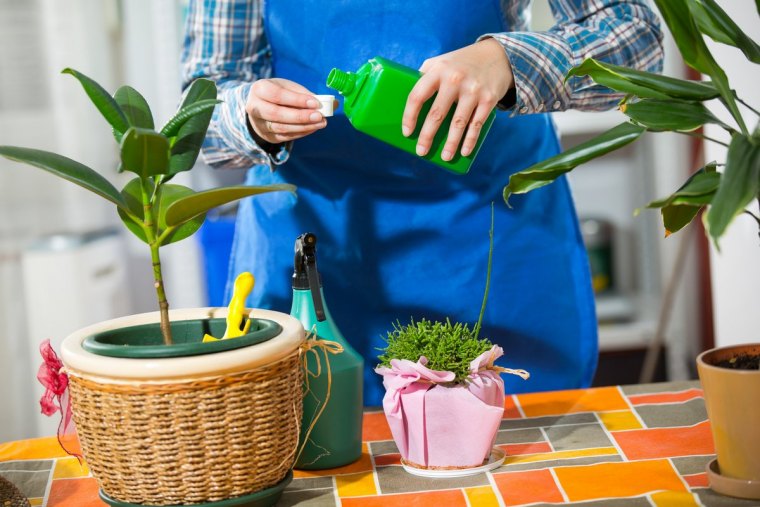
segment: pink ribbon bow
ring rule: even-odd
[[[59,443],[66,453],[77,457],[81,463],[82,457],[79,451],[78,441],[73,421],[68,389],[69,382],[68,377],[63,370],[63,364],[47,339],[40,344],[40,351],[43,361],[38,371],[37,376],[38,381],[45,387],[45,391],[40,400],[41,413],[50,417],[60,410],[61,418],[58,426],[57,437]],[[67,444],[71,444],[72,450],[67,449]]]

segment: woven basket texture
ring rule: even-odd
[[[8,480],[1,476],[0,477],[0,507],[30,507],[30,504],[28,500],[15,485]]]
[[[158,505],[175,505],[216,501],[252,493],[272,486],[284,478],[294,461],[302,412],[302,372],[297,351],[274,363],[242,373],[177,383],[140,385],[99,383],[77,373],[70,373],[70,393],[75,422],[85,458],[101,489],[111,497],[124,502]]]

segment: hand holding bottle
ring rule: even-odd
[[[318,111],[320,103],[310,91],[297,83],[285,79],[274,78],[257,80],[252,84],[246,104],[245,109],[252,128],[257,135],[265,141],[274,144],[282,143],[303,137],[325,127],[326,121],[323,115]]]
[[[488,116],[498,102],[514,84],[511,65],[501,44],[493,39],[485,39],[472,45],[426,60],[419,70],[424,73],[409,95],[402,120],[404,136],[408,136],[414,131],[422,105],[433,96],[437,94],[425,119],[418,138],[417,155],[424,156],[428,152],[437,131],[453,104],[457,104],[441,159],[451,160],[464,137],[460,154],[467,156],[472,152]]]

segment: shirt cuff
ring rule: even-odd
[[[487,33],[478,39],[493,38],[501,44],[511,65],[516,93],[515,102],[512,107],[506,109],[502,103],[501,108],[511,111],[513,115],[546,112],[556,112],[568,109],[571,103],[571,89],[565,82],[565,75],[570,70],[571,52],[562,39],[552,34],[541,32]]]

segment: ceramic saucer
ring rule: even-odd
[[[710,486],[715,492],[725,495],[734,497],[757,500],[760,499],[760,481],[754,480],[746,480],[733,478],[722,475],[721,476],[717,458],[710,461],[706,468],[707,474],[709,478]]]
[[[506,455],[505,451],[498,447],[493,447],[488,459],[484,464],[473,467],[453,469],[426,469],[414,467],[407,464],[402,460],[402,465],[405,471],[409,473],[417,476],[435,478],[450,478],[474,475],[498,468],[504,462]]]

